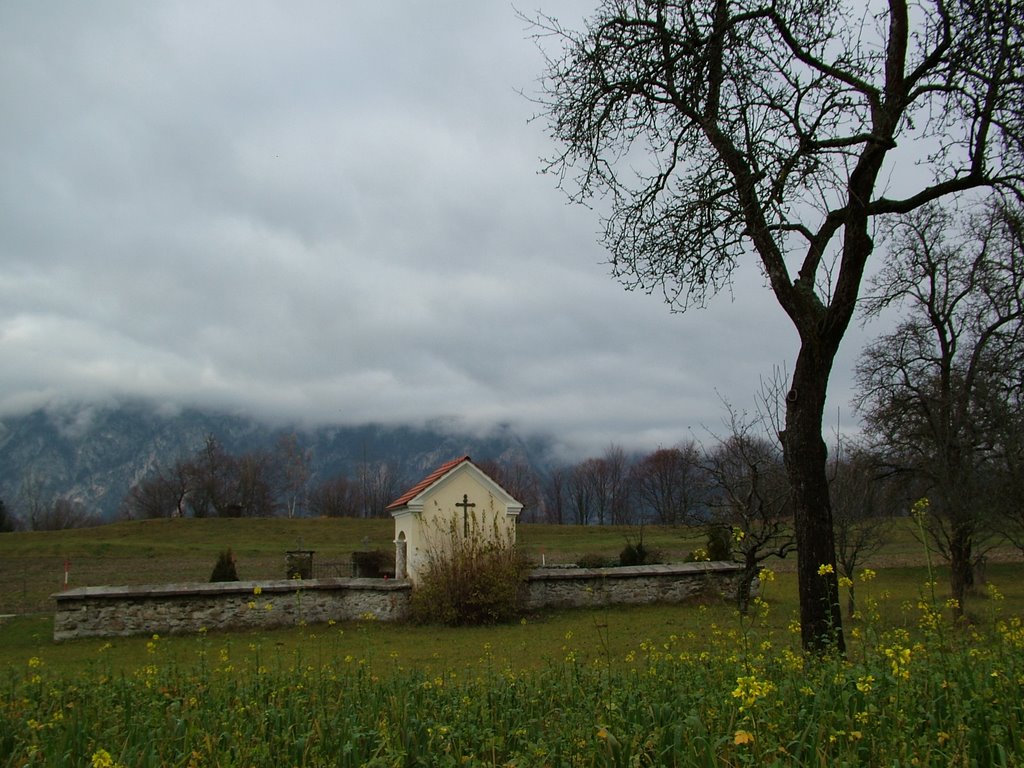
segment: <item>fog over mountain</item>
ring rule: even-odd
[[[404,426],[365,425],[299,428],[270,424],[251,417],[193,409],[172,410],[136,400],[119,405],[65,405],[0,419],[0,497],[15,514],[25,505],[27,493],[48,501],[59,496],[72,499],[107,520],[115,516],[130,487],[160,467],[166,468],[198,451],[211,435],[231,454],[273,450],[281,436],[294,433],[300,446],[310,451],[311,485],[341,473],[353,478],[360,463],[388,462],[406,483],[411,483],[442,462],[467,453],[477,460],[526,464],[541,474],[551,466],[553,443],[542,437],[522,437],[499,425],[485,431],[473,431],[451,420]]]

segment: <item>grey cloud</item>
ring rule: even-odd
[[[20,410],[54,397],[99,399],[121,394],[256,410],[263,415],[314,420],[424,420],[455,415],[471,426],[507,421],[522,429],[548,429],[581,451],[600,450],[609,442],[644,448],[687,438],[688,429],[719,422],[719,392],[746,406],[763,376],[797,349],[791,330],[752,268],[738,275],[734,301],[722,296],[707,310],[673,316],[657,297],[627,293],[608,276],[595,212],[568,206],[552,179],[539,174],[541,156],[550,152],[542,125],[527,123],[535,108],[516,90],[531,91],[544,63],[509,6],[488,4],[384,2],[354,6],[332,2],[96,3],[3,4],[0,8],[0,96],[7,107],[0,131],[0,411]],[[590,10],[588,1],[546,3],[568,23]]]

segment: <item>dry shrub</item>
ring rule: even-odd
[[[525,585],[524,576],[529,567],[524,557],[518,552],[510,535],[503,532],[496,525],[489,531],[474,518],[468,532],[463,533],[455,521],[437,537],[430,549],[427,567],[412,593],[412,618],[419,623],[440,623],[451,626],[496,624],[517,619],[522,613]]]

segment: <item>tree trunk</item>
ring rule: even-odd
[[[950,582],[951,596],[957,602],[953,607],[953,615],[955,619],[963,618],[964,604],[967,590],[973,585],[972,538],[970,530],[958,527],[953,530],[949,543],[950,567]]]
[[[754,552],[747,552],[744,557],[744,569],[740,577],[736,592],[736,600],[739,613],[745,616],[748,612],[751,599],[751,594],[753,582],[760,570],[759,564],[754,558]]]
[[[814,347],[805,340],[796,362],[791,389],[787,396],[785,429],[781,436],[786,467],[793,494],[797,548],[797,566],[802,645],[807,650],[820,653],[832,650],[845,652],[839,598],[833,526],[826,468],[827,450],[821,435],[825,397],[833,356],[817,354]]]

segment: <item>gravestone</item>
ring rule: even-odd
[[[290,579],[311,579],[313,575],[313,560],[314,550],[298,549],[286,551],[286,577]]]

